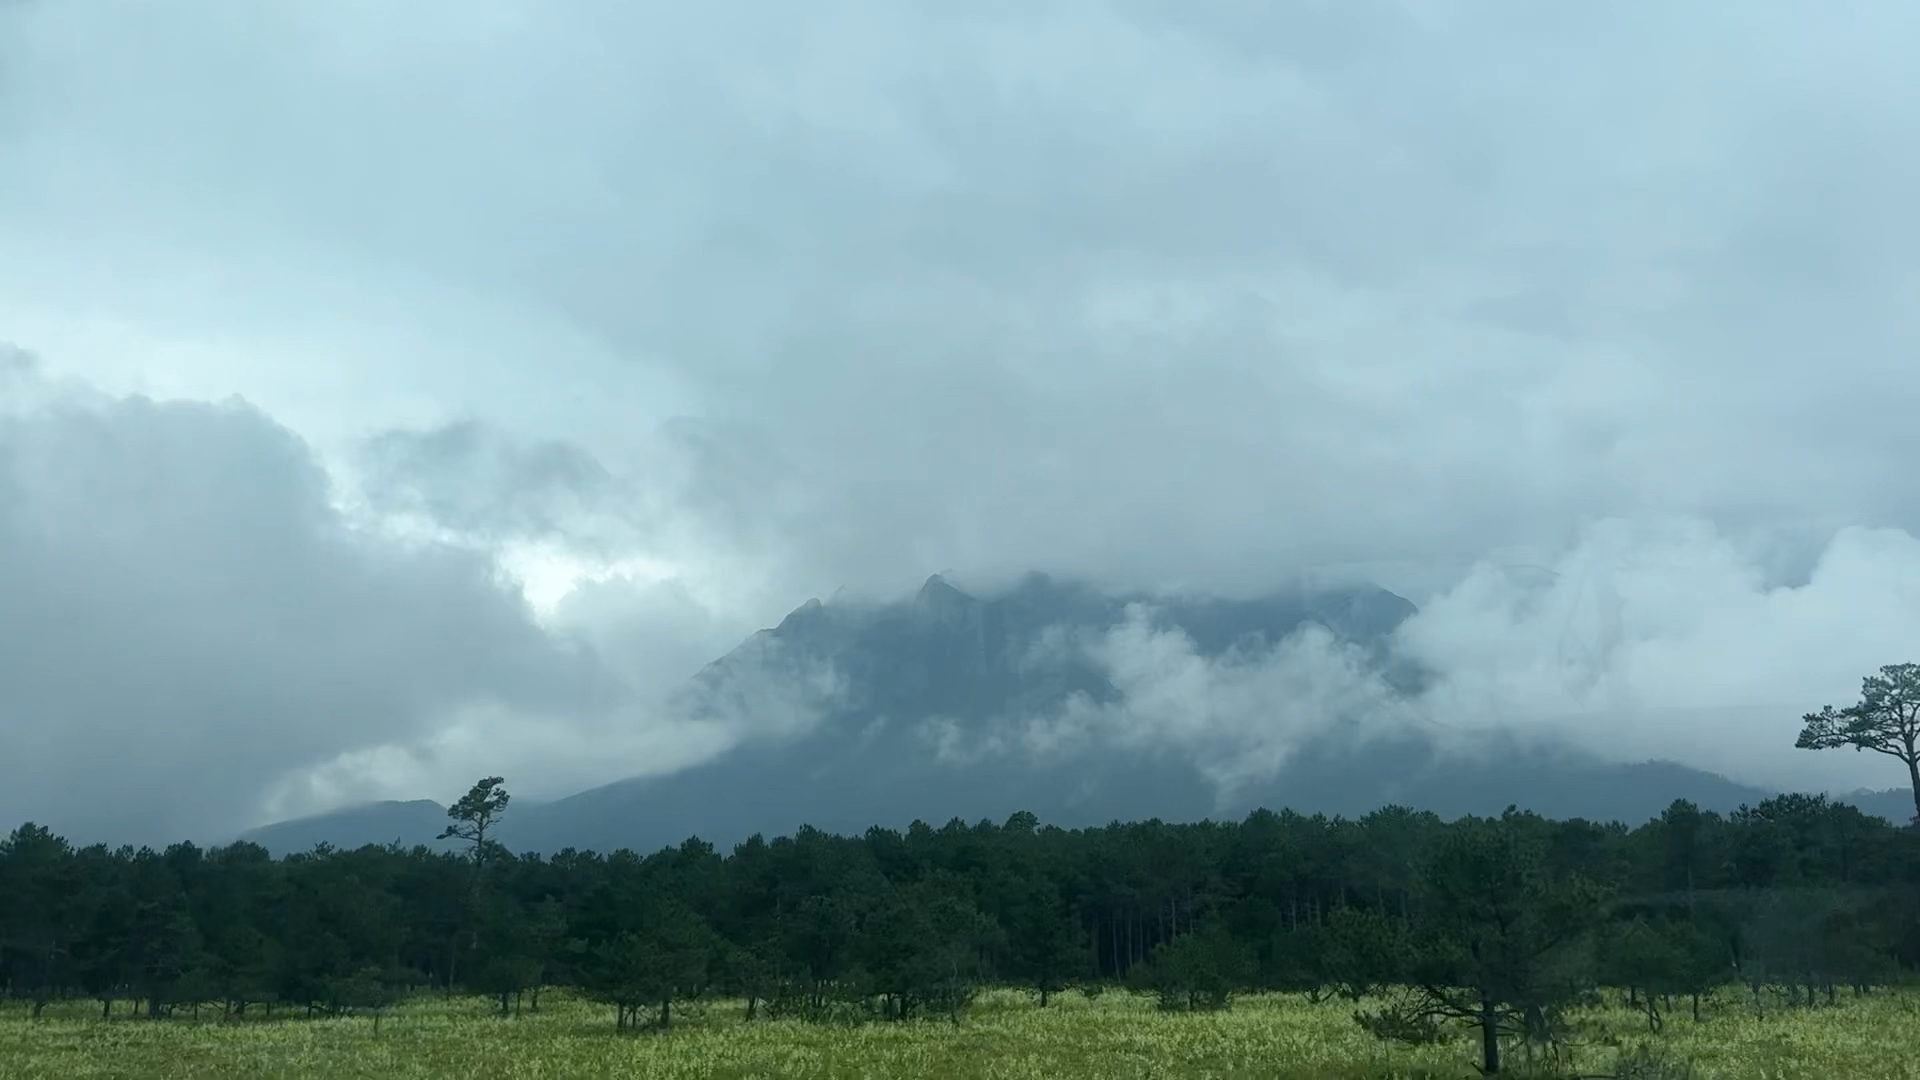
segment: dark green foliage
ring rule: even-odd
[[[1342,997],[1356,1001],[1380,991],[1407,976],[1406,958],[1413,947],[1407,927],[1385,913],[1350,907],[1337,910],[1318,931],[1319,947],[1317,959],[1320,981],[1335,988]]]
[[[618,1028],[671,1026],[684,1005],[721,994],[748,999],[750,1014],[852,1021],[959,1020],[984,982],[1025,985],[1043,1002],[1064,988],[1137,987],[1178,1011],[1226,1008],[1240,991],[1276,987],[1354,999],[1358,1022],[1380,1037],[1425,1042],[1464,1022],[1482,1033],[1481,1067],[1494,1072],[1506,1047],[1552,1051],[1560,1012],[1606,984],[1628,994],[1654,1028],[1699,1013],[1700,999],[1737,980],[1762,1007],[1821,1007],[1913,975],[1920,964],[1920,837],[1821,798],[1783,795],[1723,818],[1680,802],[1638,829],[1516,814],[1452,822],[1391,808],[1355,821],[1260,811],[1237,823],[1127,823],[1075,832],[1042,826],[1031,815],[839,836],[804,827],[788,838],[752,838],[724,855],[696,839],[651,854],[562,851],[548,857],[512,855],[486,839],[506,804],[497,780],[463,799],[467,851],[372,846],[271,858],[259,847],[75,850],[43,829],[25,825],[0,843],[0,985],[28,1011],[60,999],[96,1000],[107,1014],[134,1000],[145,1018],[209,1008],[236,1021],[277,1012],[378,1014],[401,995],[426,988],[490,995],[504,1021],[538,1005],[543,986],[569,986],[612,1005]]]
[[[902,1020],[933,1011],[954,1019],[971,1001],[977,986],[986,973],[985,958],[997,944],[998,928],[979,911],[963,887],[957,884],[910,883],[893,887],[866,916],[854,951],[866,992],[882,998],[882,1014]]]
[[[76,951],[86,930],[70,900],[83,886],[68,844],[45,829],[28,822],[0,843],[0,956],[6,957],[11,992],[28,1000],[35,1014],[79,979],[80,959]]]
[[[1656,919],[1636,918],[1624,924],[1615,924],[1604,933],[1597,975],[1603,984],[1628,990],[1630,1002],[1645,1012],[1649,1030],[1658,1032],[1663,1025],[1662,1002],[1678,997],[1692,1002],[1697,1021],[1699,997],[1728,981],[1734,974],[1726,942],[1711,929],[1685,919]]]
[[[1232,992],[1250,985],[1254,972],[1253,956],[1224,927],[1212,926],[1199,932],[1181,936],[1156,947],[1149,963],[1139,970],[1138,985],[1157,994],[1161,1009],[1173,1011],[1221,1010],[1230,1007]]]
[[[1846,747],[1893,757],[1905,766],[1914,797],[1914,826],[1920,829],[1920,664],[1906,663],[1885,666],[1863,680],[1861,700],[1854,705],[1838,709],[1830,705],[1803,718],[1805,726],[1795,745],[1803,749],[1833,749]]]
[[[495,776],[482,779],[465,795],[448,808],[447,815],[452,821],[436,839],[443,840],[454,839],[466,843],[476,863],[491,854],[489,834],[499,822],[510,802],[510,794],[505,790],[503,778]]]
[[[698,999],[707,992],[721,943],[704,921],[676,898],[653,899],[634,927],[595,947],[581,963],[581,986],[591,995],[617,1007],[617,1028],[634,1027],[642,1009],[658,1008],[654,1024],[663,1029],[671,1026],[674,1002]]]
[[[1582,837],[1584,822],[1557,826],[1536,817],[1511,811],[1499,819],[1467,819],[1446,829],[1421,862],[1422,916],[1408,939],[1406,980],[1419,988],[1419,1006],[1361,1021],[1378,1034],[1422,1020],[1445,1018],[1472,1024],[1479,1030],[1483,1073],[1500,1071],[1502,1039],[1536,1039],[1546,1034],[1552,1014],[1592,984],[1591,937],[1602,923],[1602,889],[1554,854],[1556,833]]]

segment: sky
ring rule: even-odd
[[[1903,3],[1697,5],[1129,0],[1002,3],[493,0],[273,4],[0,1],[0,784],[0,823],[31,817],[85,836],[166,840],[377,797],[451,797],[491,771],[534,798],[701,760],[754,727],[687,729],[660,706],[680,679],[811,596],[897,594],[939,569],[987,582],[1036,568],[1118,586],[1250,594],[1286,581],[1368,578],[1423,605],[1402,642],[1446,675],[1423,710],[1450,722],[1529,723],[1624,757],[1668,756],[1776,786],[1892,786],[1885,759],[1792,750],[1800,712],[1849,700],[1878,665],[1920,658],[1919,364],[1920,74],[1909,61],[1920,13]],[[1222,668],[1126,627],[1103,646],[1117,673],[1159,672],[1170,730],[1236,731],[1340,674],[1312,643]]]

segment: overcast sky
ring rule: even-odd
[[[29,816],[82,833],[162,839],[373,796],[450,797],[490,770],[537,796],[698,759],[725,739],[669,729],[652,705],[667,686],[812,595],[905,590],[936,569],[983,581],[1035,567],[1131,586],[1250,592],[1306,574],[1371,576],[1427,606],[1407,642],[1447,670],[1446,711],[1556,726],[1626,756],[1671,755],[1758,782],[1891,786],[1884,759],[1793,752],[1799,712],[1851,699],[1872,667],[1920,657],[1920,288],[1918,11],[1904,3],[1579,4],[1217,0],[981,3],[506,0],[289,3],[0,1],[0,580],[0,825]]]

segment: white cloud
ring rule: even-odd
[[[893,590],[949,566],[984,580],[1040,568],[1116,584],[1247,593],[1331,564],[1437,600],[1418,645],[1446,659],[1458,723],[1497,713],[1766,774],[1840,763],[1761,756],[1736,715],[1846,696],[1860,673],[1907,646],[1900,576],[1920,511],[1908,473],[1920,449],[1915,189],[1920,183],[1920,84],[1911,5],[1866,1],[1836,20],[1781,2],[1506,11],[1468,5],[1101,2],[980,7],[872,0],[640,7],[597,0],[255,8],[104,2],[0,6],[0,337],[36,354],[38,376],[0,360],[0,409],[37,448],[31,510],[83,536],[112,522],[142,536],[140,461],[64,463],[71,400],[149,394],[175,416],[237,395],[299,438],[247,494],[264,506],[274,483],[360,559],[434,562],[532,654],[591,640],[637,702],[806,596]],[[1196,677],[1173,642],[1133,642],[1141,677],[1199,695],[1165,702],[1189,742],[1268,693],[1346,708],[1291,658]],[[222,576],[276,555],[225,506],[203,524],[235,529],[219,574],[126,549],[111,621],[185,629],[142,605],[175,599],[139,575],[184,575],[266,626],[287,598]],[[410,643],[448,699],[389,739],[418,757],[499,687]],[[70,641],[90,576],[23,561],[0,568],[46,590],[43,641]],[[374,745],[313,737],[316,719],[295,709],[260,754],[274,769],[309,767]],[[307,670],[214,634],[192,645],[232,673]],[[382,459],[368,447],[423,446],[461,429],[480,438],[468,457]],[[1694,560],[1687,574],[1615,567],[1600,544]],[[1538,585],[1471,567],[1506,551],[1562,574]],[[570,490],[526,463],[549,451],[582,465],[599,480]],[[378,626],[387,602],[363,589],[341,625]],[[1778,590],[1846,526],[1826,555],[1816,585]],[[1701,522],[1687,530],[1584,528],[1610,520]],[[413,782],[400,766],[368,764],[382,792]],[[529,730],[576,722],[527,709]],[[1610,576],[1618,613],[1591,607]],[[170,497],[212,496],[173,476]]]
[[[1097,703],[1082,695],[1073,696],[1058,714],[1034,719],[1021,727],[1019,749],[1036,753],[1071,753],[1093,744],[1177,751],[1191,756],[1223,792],[1272,775],[1304,741],[1339,730],[1362,735],[1391,731],[1417,720],[1417,709],[1378,678],[1356,646],[1341,642],[1321,627],[1308,627],[1267,648],[1238,647],[1219,657],[1207,657],[1181,629],[1157,625],[1152,608],[1135,603],[1121,624],[1078,643],[1122,696],[1112,704]]]
[[[1602,523],[1553,564],[1553,574],[1528,580],[1485,565],[1409,622],[1402,637],[1410,653],[1444,674],[1430,697],[1436,718],[1458,725],[1512,724],[1545,729],[1616,757],[1658,756],[1692,763],[1754,782],[1791,786],[1819,778],[1832,786],[1891,785],[1900,778],[1853,754],[1814,755],[1792,749],[1801,715],[1829,703],[1844,705],[1856,701],[1861,679],[1884,665],[1920,655],[1920,541],[1899,530],[1842,529],[1821,548],[1806,581],[1783,581],[1769,573],[1765,556],[1699,520]]]
[[[1192,755],[1223,789],[1274,775],[1304,743],[1331,735],[1359,739],[1417,731],[1466,754],[1483,750],[1482,736],[1502,732],[1575,745],[1619,761],[1675,760],[1764,786],[1836,789],[1894,786],[1902,778],[1877,759],[1836,752],[1815,755],[1793,748],[1802,715],[1829,703],[1851,704],[1866,674],[1920,654],[1920,540],[1898,530],[1843,529],[1820,548],[1804,581],[1784,581],[1769,570],[1768,550],[1741,543],[1697,518],[1599,522],[1544,566],[1484,561],[1407,621],[1394,636],[1396,654],[1429,670],[1431,684],[1411,697],[1395,692],[1360,652],[1313,626],[1270,646],[1207,657],[1183,631],[1157,623],[1151,609],[1137,605],[1121,625],[1080,641],[1054,636],[1045,648],[1081,650],[1124,695],[1112,705],[1077,697],[1056,715],[1022,719],[1016,741],[996,732],[966,752],[1069,753],[1092,742],[1177,751]],[[959,733],[949,731],[942,745],[949,756],[961,755]]]

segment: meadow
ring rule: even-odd
[[[1069,992],[1043,1010],[1017,990],[986,993],[957,1025],[944,1021],[834,1026],[745,1018],[742,1006],[724,1001],[691,1008],[671,1031],[615,1034],[611,1009],[560,994],[543,997],[540,1011],[502,1019],[481,999],[418,998],[374,1017],[221,1021],[213,1011],[158,1021],[125,1017],[101,1020],[96,1009],[72,1002],[34,1021],[18,1006],[0,1013],[0,1079],[325,1077],[412,1078],[481,1077],[520,1080],[599,1077],[698,1078],[992,1078],[996,1080],[1112,1080],[1153,1077],[1283,1080],[1435,1080],[1474,1077],[1472,1042],[1464,1030],[1452,1042],[1416,1047],[1378,1042],[1353,1023],[1347,1002],[1311,1003],[1297,995],[1248,995],[1224,1013],[1163,1013],[1149,997],[1112,991],[1092,999]],[[1678,1009],[1660,1034],[1649,1035],[1641,1015],[1618,1007],[1581,1011],[1569,1066],[1528,1072],[1516,1047],[1509,1076],[1641,1076],[1649,1080],[1906,1080],[1920,1077],[1911,1039],[1920,1028],[1920,996],[1887,992],[1819,1008],[1758,1007],[1731,990],[1709,1005],[1699,1024]],[[1634,1063],[1642,1045],[1651,1049],[1657,1067]]]

